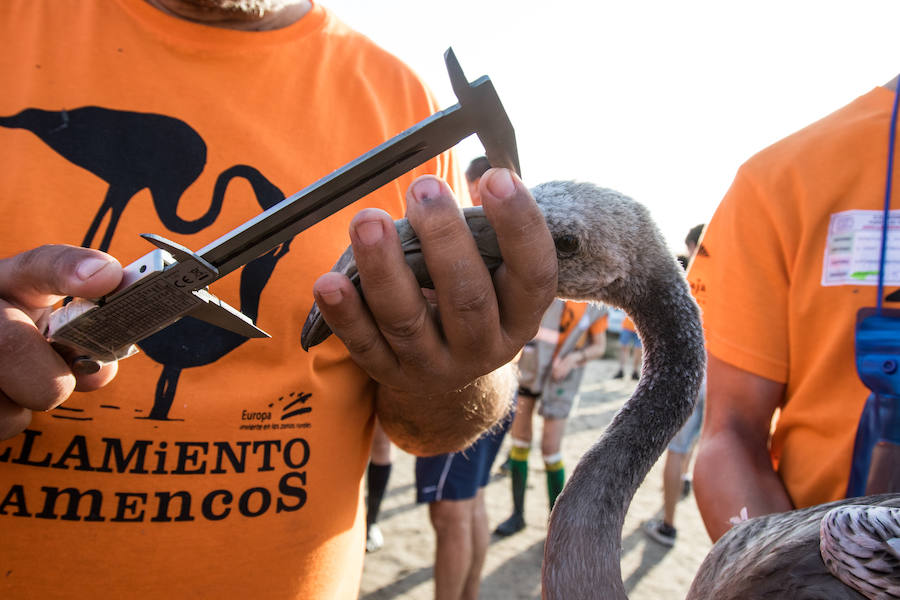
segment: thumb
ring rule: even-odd
[[[51,306],[64,296],[95,298],[113,291],[120,283],[122,276],[122,267],[115,258],[98,250],[66,245],[45,245],[0,261],[0,298],[17,305],[24,310],[37,309]]]

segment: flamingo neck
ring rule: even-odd
[[[543,572],[544,599],[582,597],[589,591],[595,597],[626,598],[619,565],[622,529],[625,515],[637,488],[691,412],[705,370],[705,353],[698,309],[680,272],[676,279],[665,277],[644,287],[644,292],[625,307],[634,320],[644,345],[644,363],[641,380],[632,396],[616,415],[599,440],[582,458],[558,500],[552,514],[545,548]]]

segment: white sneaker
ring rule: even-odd
[[[367,531],[366,548],[366,552],[369,553],[375,552],[383,547],[384,541],[383,533],[376,522],[369,526]]]

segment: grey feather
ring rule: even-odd
[[[898,598],[890,595],[869,596],[861,592],[859,586],[843,583],[827,564],[831,559],[822,560],[829,553],[840,563],[852,562],[849,553],[857,551],[852,547],[869,536],[859,529],[851,534],[852,528],[843,526],[847,509],[854,505],[856,515],[882,511],[886,507],[900,507],[900,494],[848,499],[787,512],[767,515],[748,520],[732,528],[715,544],[698,571],[688,595],[689,599],[712,598],[732,599],[795,598],[802,600],[862,600],[866,598]],[[885,571],[868,570],[867,579],[888,589],[900,585],[900,572],[894,568]],[[843,524],[834,528],[826,523],[830,518]],[[824,529],[832,532],[821,538],[822,549],[820,553],[820,532]]]
[[[853,499],[828,509],[820,521],[820,553],[825,564],[833,575],[871,600],[900,598],[900,505],[900,497],[889,495],[881,502],[876,502],[871,498]]]

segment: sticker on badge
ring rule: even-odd
[[[883,210],[850,210],[832,214],[829,225],[823,264],[822,286],[855,285],[877,285],[883,220]],[[884,284],[889,285],[900,285],[900,210],[892,210],[889,219],[888,245],[886,253]]]

